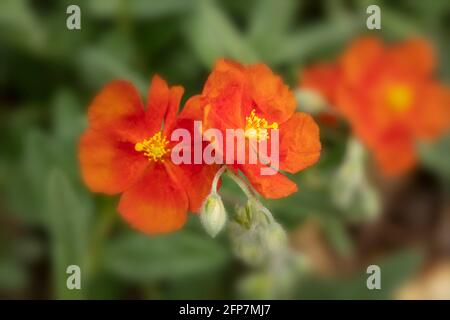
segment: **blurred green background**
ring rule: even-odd
[[[343,207],[335,203],[330,185],[345,159],[349,130],[345,125],[321,126],[323,153],[319,164],[293,177],[299,183],[299,191],[287,199],[264,202],[288,232],[295,252],[309,262],[280,279],[280,274],[264,266],[250,268],[234,257],[226,231],[213,240],[202,230],[198,217],[191,215],[187,226],[178,233],[155,237],[140,235],[124,224],[116,211],[117,198],[90,194],[80,180],[76,151],[78,138],[86,125],[86,108],[96,92],[111,79],[131,80],[144,95],[151,76],[157,72],[171,84],[182,84],[186,89],[184,99],[200,91],[215,60],[221,57],[233,58],[243,63],[264,62],[280,74],[294,90],[297,86],[299,73],[306,64],[325,59],[333,59],[355,37],[366,32],[366,6],[376,3],[382,8],[382,30],[375,33],[388,40],[400,40],[418,34],[433,42],[439,57],[438,77],[447,83],[450,78],[450,2],[446,0],[357,1],[233,0],[222,1],[196,0],[124,0],[54,1],[0,0],[0,298],[64,298],[103,299],[109,298],[172,299],[238,298],[368,299],[414,297],[427,298],[446,292],[450,300],[450,204],[450,140],[448,136],[433,145],[421,145],[421,165],[409,175],[395,181],[385,181],[368,169],[369,192],[355,195],[351,204]],[[382,289],[370,291],[366,286],[366,266],[377,263],[382,269]],[[78,264],[82,271],[82,290],[67,290],[66,266]],[[81,30],[68,30],[66,9],[72,3],[81,7]],[[228,203],[241,202],[239,192],[231,182],[225,181],[221,192]],[[435,290],[430,281],[443,284]],[[349,189],[344,179],[339,189]]]

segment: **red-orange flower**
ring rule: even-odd
[[[305,113],[295,112],[296,102],[292,93],[279,76],[274,75],[266,65],[260,64],[246,66],[227,60],[220,60],[216,64],[205,85],[202,94],[191,100],[191,109],[203,113],[204,129],[213,128],[219,129],[225,137],[227,129],[242,129],[246,132],[250,129],[258,129],[263,139],[268,129],[279,129],[279,169],[289,173],[295,173],[315,163],[319,159],[321,147],[318,127],[312,118]],[[273,175],[261,175],[260,169],[265,165],[260,162],[253,164],[246,163],[244,164],[233,163],[231,167],[242,172],[257,191],[266,198],[278,198],[287,196],[297,190],[297,185],[280,172]]]
[[[209,192],[216,167],[199,165],[174,165],[171,160],[170,151],[172,144],[169,140],[171,132],[180,126],[189,128],[188,122],[182,114],[177,117],[180,100],[184,90],[179,85],[169,88],[164,80],[155,75],[149,90],[146,111],[137,91],[130,82],[116,81],[109,84],[97,95],[88,109],[89,127],[81,137],[79,148],[79,156],[83,179],[91,191],[112,194],[122,193],[118,207],[118,210],[126,221],[137,229],[149,234],[163,233],[179,229],[186,222],[188,210],[197,211],[203,200]]]
[[[429,139],[437,137],[450,127],[450,89],[433,79],[435,60],[432,49],[428,43],[422,40],[414,39],[390,46],[386,46],[377,38],[369,37],[355,40],[336,62],[319,64],[311,67],[304,71],[301,81],[302,87],[315,89],[322,93],[336,109],[341,114],[349,121],[356,135],[373,151],[376,161],[386,175],[394,175],[403,173],[412,167],[416,161],[414,143],[418,138]]]

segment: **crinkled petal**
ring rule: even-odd
[[[175,175],[180,185],[184,187],[189,200],[189,210],[194,213],[198,212],[202,204],[210,192],[211,192],[212,182],[216,173],[221,166],[213,164],[212,165],[198,164],[190,163],[192,164],[185,164],[175,165],[171,164],[171,170]]]
[[[164,165],[158,163],[148,168],[143,175],[141,179],[122,194],[118,207],[118,210],[126,221],[136,229],[148,234],[157,234],[171,232],[179,229],[185,224],[187,217],[188,203],[188,199],[184,190],[173,178]]]
[[[297,112],[286,122],[280,126],[280,169],[291,173],[295,173],[317,162],[320,156],[321,146],[319,135],[319,129],[312,117],[304,113]]]
[[[258,164],[252,165],[248,164],[239,166],[239,168],[247,178],[256,191],[266,198],[272,199],[276,199],[286,197],[297,191],[297,185],[285,176],[278,172],[273,175],[262,175],[261,172],[262,164]]]
[[[178,119],[175,129],[183,129],[188,131],[190,135],[190,141],[181,141],[176,144],[182,144],[189,153],[187,161],[180,164],[176,165],[171,162],[167,162],[167,166],[174,175],[175,179],[177,179],[180,185],[184,187],[189,199],[189,210],[197,213],[206,196],[211,192],[212,181],[216,173],[220,166],[216,164],[212,164],[208,165],[204,163],[204,157],[201,158],[202,163],[198,164],[195,164],[194,153],[198,150],[202,156],[204,149],[210,142],[202,141],[201,132],[198,132],[198,140],[194,139],[194,120],[188,119]]]
[[[214,67],[206,82],[202,93],[205,115],[205,126],[209,128],[213,127],[218,129],[233,128],[240,128],[244,126],[245,122],[245,118],[242,113],[242,102],[244,93],[245,79],[243,66],[228,60],[219,60]]]
[[[148,164],[148,160],[141,154],[134,150],[134,144],[120,139],[113,135],[100,132],[89,128],[82,136],[79,145],[79,156],[82,176],[86,184],[91,191],[113,194],[123,191],[135,182],[142,174]]]
[[[128,141],[135,142],[140,139],[145,135],[144,109],[138,93],[134,86],[130,83],[125,81],[115,81],[106,85],[99,94],[95,97],[88,110],[88,117],[91,128],[99,131],[108,132],[112,132],[119,136],[123,139]]]
[[[280,124],[288,120],[294,112],[296,107],[296,101],[294,96],[287,85],[283,82],[282,78],[276,75],[265,64],[256,64],[250,66],[246,69],[246,73],[248,80],[249,97],[255,104],[257,111],[262,117],[271,122],[276,122]],[[248,115],[254,107],[250,105],[246,113]]]

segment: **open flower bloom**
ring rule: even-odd
[[[170,151],[173,144],[169,141],[171,132],[178,127],[192,127],[182,113],[177,115],[183,88],[178,86],[169,88],[164,80],[156,75],[152,81],[148,96],[146,111],[137,91],[130,82],[116,81],[109,84],[97,95],[88,109],[89,127],[82,136],[79,146],[79,156],[83,179],[91,191],[112,194],[122,193],[118,207],[118,211],[128,223],[140,231],[150,234],[169,232],[181,228],[187,219],[187,211],[197,211],[210,190],[213,177],[217,168],[213,166],[177,164],[172,164]]]
[[[385,175],[397,175],[403,173],[412,167],[416,161],[414,144],[417,139],[433,139],[446,131],[450,124],[450,89],[432,78],[435,65],[435,60],[432,49],[426,41],[413,39],[387,47],[377,38],[368,37],[355,40],[336,62],[319,64],[306,69],[302,76],[301,86],[319,91],[341,115],[349,121],[355,134],[373,151],[376,160]]]
[[[197,110],[203,114],[203,129],[216,128],[226,137],[226,129],[241,129],[245,131],[245,140],[249,139],[248,133],[256,134],[256,141],[270,138],[268,130],[279,129],[279,170],[291,173],[295,173],[317,162],[320,155],[321,145],[319,139],[319,128],[311,117],[305,113],[295,112],[296,102],[292,93],[279,77],[273,74],[267,66],[260,64],[246,66],[227,60],[219,60],[216,64],[205,85],[202,94],[191,99],[190,104],[191,110]],[[236,162],[227,164],[236,171],[240,171],[244,174],[256,191],[266,198],[281,198],[289,195],[297,190],[296,184],[278,171],[271,175],[262,175],[260,169],[267,165],[258,160],[255,164],[247,161],[243,163]],[[246,142],[247,154],[249,144]],[[225,148],[229,146],[227,142]]]

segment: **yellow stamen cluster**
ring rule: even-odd
[[[259,141],[268,139],[269,137],[268,129],[278,129],[278,124],[274,121],[270,126],[266,119],[258,117],[255,110],[254,108],[246,119],[245,136],[248,138],[255,138]]]
[[[163,137],[162,132],[158,132],[150,138],[142,141],[135,144],[135,150],[139,152],[143,152],[146,157],[148,157],[148,160],[157,162],[158,161],[164,162],[164,156],[171,150],[167,148],[169,142],[164,135]]]
[[[412,104],[413,97],[412,94],[412,90],[408,86],[400,84],[401,85],[395,85],[389,88],[387,92],[387,101],[390,107],[394,112],[401,113],[409,109]]]

